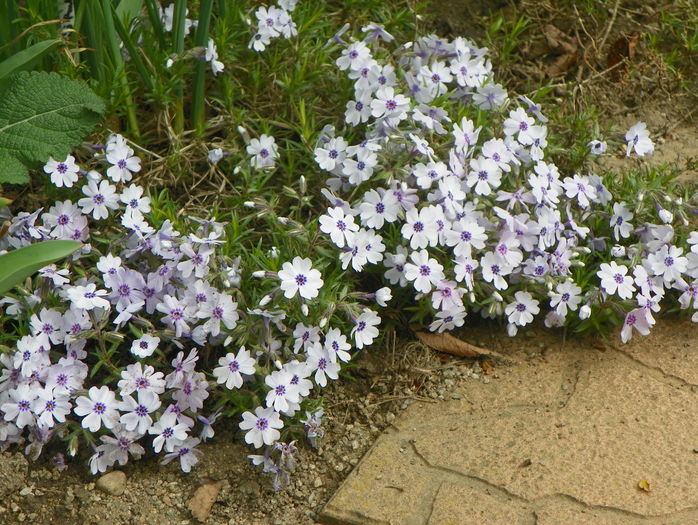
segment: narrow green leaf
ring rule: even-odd
[[[81,243],[75,241],[61,240],[52,240],[34,244],[0,255],[0,295],[4,294],[13,287],[43,267],[68,256],[81,247]]]
[[[26,68],[30,66],[32,62],[38,59],[62,43],[60,39],[43,41],[33,45],[17,53],[0,63],[0,81],[10,75]]]

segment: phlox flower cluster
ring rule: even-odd
[[[462,37],[450,41],[431,35],[390,50],[391,38],[378,38],[385,31],[375,24],[358,40],[346,42],[338,38],[336,65],[354,84],[354,96],[346,104],[344,133],[329,127],[323,128],[313,154],[318,167],[329,174],[323,193],[330,204],[319,220],[320,228],[337,248],[343,269],[379,272],[394,287],[411,291],[432,331],[441,332],[462,326],[469,312],[478,312],[485,317],[505,317],[511,336],[542,314],[548,327],[585,321],[594,310],[611,303],[627,318],[621,337],[627,342],[632,327],[646,334],[665,292],[678,288],[682,308],[697,308],[693,300],[698,282],[698,248],[688,253],[678,245],[686,234],[673,230],[674,214],[658,204],[640,218],[642,196],[633,208],[613,196],[602,178],[591,171],[564,174],[547,155],[549,130],[540,106],[526,97],[512,98],[494,78],[487,50]],[[648,155],[655,147],[643,122],[637,124],[625,134],[627,154]],[[593,157],[606,153],[608,143],[597,139],[588,144]],[[665,199],[683,215],[681,201]],[[575,279],[584,274],[593,276],[578,283]],[[690,237],[698,243],[698,232]]]
[[[298,0],[279,0],[276,6],[260,6],[256,11],[254,15],[256,22],[256,27],[254,35],[249,43],[249,48],[259,52],[264,51],[270,43],[272,39],[282,37],[287,39],[297,35],[297,27],[291,16],[296,6]]]
[[[150,216],[152,203],[142,187],[130,181],[141,168],[141,161],[124,137],[114,134],[92,159],[98,169],[84,170],[74,156],[58,161],[50,158],[43,170],[66,197],[45,209],[10,217],[10,228],[0,242],[0,254],[43,240],[68,239],[80,241],[83,247],[68,260],[42,268],[25,287],[0,299],[0,322],[23,327],[9,351],[0,354],[0,449],[25,443],[27,453],[36,458],[53,438],[67,442],[69,456],[78,453],[85,432],[92,435],[93,449],[88,461],[91,472],[98,473],[142,456],[147,448],[164,455],[163,464],[176,460],[187,473],[202,455],[197,446],[214,435],[213,425],[221,412],[210,414],[206,406],[222,399],[242,413],[240,427],[247,443],[272,453],[288,417],[301,416],[301,405],[314,389],[337,379],[341,364],[352,358],[351,350],[369,345],[377,334],[378,316],[369,308],[355,308],[354,331],[344,333],[332,315],[322,318],[314,312],[325,281],[310,258],[297,256],[281,263],[279,272],[262,272],[273,287],[254,309],[239,308],[245,283],[241,259],[222,254],[226,230],[221,222],[191,218],[182,223],[191,231],[180,231],[169,219],[155,225]],[[284,450],[284,472],[288,472],[294,446],[279,444]],[[314,424],[313,440],[321,438],[319,415]],[[253,399],[263,399],[263,406],[243,408]],[[286,323],[298,315],[298,321],[287,327]]]

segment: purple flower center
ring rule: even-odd
[[[265,431],[269,426],[269,424],[266,418],[259,418],[256,423],[256,426],[257,430],[261,431]]]
[[[56,169],[61,175],[66,173],[68,169],[67,165],[64,163],[59,163],[56,168]]]
[[[526,305],[522,303],[518,303],[516,306],[516,310],[519,312],[523,312],[526,311]]]
[[[269,155],[268,149],[264,148],[260,150],[259,155],[260,157],[264,159],[268,157]]]
[[[396,101],[391,99],[391,100],[386,101],[386,102],[385,106],[388,111],[393,111],[397,108],[397,104]]]
[[[295,279],[296,283],[299,287],[305,285],[307,282],[307,278],[306,276],[302,274],[298,274]]]
[[[414,231],[418,233],[423,231],[424,230],[424,226],[422,222],[418,221],[414,223],[413,227]]]
[[[121,169],[126,169],[126,167],[127,165],[125,160],[123,159],[122,159],[117,162],[117,166]]]
[[[491,266],[491,270],[492,274],[496,275],[500,275],[499,274],[501,270],[499,265],[495,264]]]
[[[138,405],[135,410],[134,412],[140,417],[144,417],[148,415],[148,411],[146,407],[142,405]]]
[[[629,326],[633,326],[636,323],[637,319],[635,315],[633,314],[629,314],[626,319],[626,323],[625,324]]]
[[[174,434],[174,432],[171,427],[166,427],[162,432],[162,436],[166,439],[170,439]]]
[[[357,111],[361,111],[363,108],[363,103],[359,101],[358,100],[355,104],[355,110]]]
[[[126,284],[122,284],[118,289],[118,291],[119,295],[123,297],[128,296],[130,295],[131,291],[130,287]]]
[[[170,318],[175,321],[180,321],[183,317],[183,311],[177,308],[175,308],[171,310],[170,314]]]
[[[25,400],[20,400],[17,405],[20,412],[25,412],[29,411],[31,407],[31,403],[29,401]]]
[[[674,259],[671,257],[669,256],[665,258],[664,261],[665,266],[669,267],[673,265],[674,263]]]
[[[528,124],[525,122],[520,122],[519,127],[520,130],[522,131],[526,131],[528,128]]]
[[[321,370],[325,370],[327,363],[325,358],[321,358],[318,362],[318,368]]]
[[[212,313],[212,317],[216,319],[222,319],[224,311],[220,306],[216,306],[213,310]]]
[[[334,159],[336,159],[338,156],[339,155],[337,151],[333,149],[334,150],[330,150],[328,154],[329,158]]]
[[[614,281],[619,284],[621,284],[624,282],[624,278],[622,274],[615,274],[613,277]]]
[[[441,80],[439,75],[437,74],[433,74],[431,78],[431,79],[434,84],[438,84],[440,81]]]
[[[375,209],[377,213],[382,214],[384,213],[385,209],[384,203],[380,202],[376,204]]]
[[[362,331],[366,328],[366,324],[364,321],[360,321],[357,326],[357,330],[358,332]]]
[[[69,216],[65,214],[62,214],[57,217],[57,224],[62,225],[62,226],[67,224],[71,221],[70,220]]]
[[[136,389],[140,390],[147,389],[150,385],[149,381],[145,378],[144,377],[140,377],[135,380]]]
[[[235,360],[228,364],[228,367],[229,371],[234,373],[239,371],[240,367],[239,368],[239,363]]]
[[[93,412],[101,415],[105,413],[106,411],[106,406],[104,403],[100,402],[96,402],[93,406]]]
[[[103,204],[105,201],[105,199],[103,195],[99,193],[98,193],[93,196],[93,202],[99,205]]]
[[[419,274],[422,276],[426,276],[430,275],[431,271],[429,266],[427,265],[421,265],[419,269]]]
[[[478,179],[481,180],[487,180],[488,178],[488,173],[485,171],[482,171],[478,172]]]

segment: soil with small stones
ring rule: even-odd
[[[83,459],[70,464],[62,473],[43,463],[29,463],[19,454],[0,456],[0,481],[6,468],[13,478],[0,504],[0,523],[75,523],[79,524],[166,523],[197,523],[188,507],[189,502],[198,487],[213,480],[222,482],[206,523],[225,524],[295,524],[314,523],[318,512],[386,426],[394,420],[398,412],[416,401],[437,402],[453,395],[451,391],[462,381],[489,381],[478,362],[434,353],[417,342],[365,351],[358,359],[351,378],[331,385],[323,391],[326,434],[318,450],[299,442],[296,469],[286,490],[273,491],[271,478],[252,466],[246,456],[254,451],[241,443],[240,435],[232,431],[236,422],[230,421],[218,425],[215,439],[200,447],[205,455],[188,476],[180,472],[177,461],[161,467],[155,458],[145,459],[117,468],[126,474],[125,487],[116,487],[111,495],[99,489],[99,476],[91,476]],[[502,344],[490,333],[483,331],[483,337],[469,340],[474,344],[495,350]]]

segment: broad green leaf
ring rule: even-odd
[[[6,207],[7,206],[12,203],[12,201],[8,199],[1,197],[0,198],[0,208]]]
[[[45,163],[49,158],[64,159],[73,147],[82,141],[84,137],[96,124],[105,107],[101,99],[86,85],[55,73],[37,72],[21,72],[10,77],[5,88],[0,91],[0,177],[0,183],[20,183],[28,181],[27,169],[39,163]]]
[[[50,51],[62,42],[60,40],[46,40],[33,45],[11,56],[11,57],[0,63],[0,81],[6,78],[10,75],[26,68],[34,61]]]
[[[143,0],[121,0],[115,10],[117,15],[127,28],[130,26],[132,19],[139,15],[141,11],[143,3]]]
[[[0,255],[0,297],[17,284],[43,267],[66,257],[81,247],[81,243],[75,241],[61,240],[52,240],[34,244]]]

